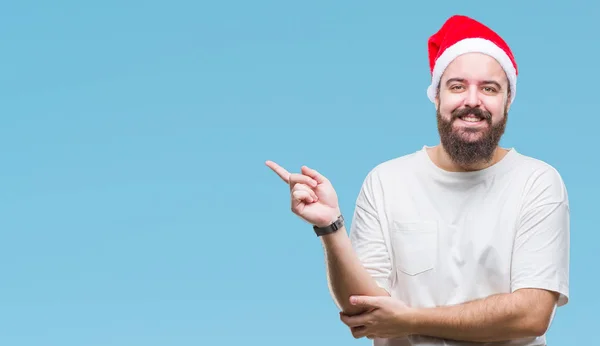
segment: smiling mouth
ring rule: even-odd
[[[460,120],[471,123],[476,123],[480,122],[484,120],[485,119],[476,115],[471,114],[467,114],[467,115],[459,117]]]

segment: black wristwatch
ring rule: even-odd
[[[336,221],[329,225],[324,227],[321,227],[313,226],[313,228],[315,232],[318,237],[336,232],[338,230],[344,226],[344,219],[342,215],[340,215]]]

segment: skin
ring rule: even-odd
[[[441,79],[438,94],[436,98],[436,110],[442,121],[448,122],[452,121],[452,130],[457,133],[460,140],[466,143],[480,141],[490,132],[492,127],[505,123],[510,106],[509,82],[506,75],[500,64],[490,56],[478,53],[469,53],[458,57],[448,66]],[[447,171],[460,172],[484,169],[500,161],[508,151],[495,145],[490,161],[483,156],[475,162],[464,164],[454,161],[448,153],[448,149],[441,144],[429,149],[429,155],[438,166]],[[452,113],[469,109],[477,110],[491,115],[491,123],[485,122],[479,125],[471,125],[458,119],[452,120]]]
[[[332,298],[342,312],[347,315],[359,315],[367,310],[362,307],[351,303],[349,298],[353,295],[382,296],[389,296],[388,292],[378,286],[363,266],[353,250],[346,228],[342,227],[336,232],[320,237],[325,254],[327,279]],[[292,212],[311,225],[326,226],[332,223],[341,214],[336,193],[330,181],[320,173],[313,169],[306,166],[301,167],[300,173],[291,173],[273,161],[266,161],[266,165],[277,174],[290,190],[290,204]]]
[[[357,316],[340,315],[341,320],[351,329],[352,335],[356,338],[397,338],[412,335],[422,335],[452,340],[475,342],[495,342],[544,335],[549,325],[553,309],[558,297],[556,293],[539,289],[523,289],[510,293],[493,295],[489,297],[456,305],[431,308],[411,308],[395,298],[362,296],[351,297],[351,302],[369,311]]]
[[[390,297],[389,293],[378,286],[361,264],[352,247],[345,227],[336,232],[320,237],[325,252],[327,277],[331,294],[341,311],[340,318],[349,328],[354,338],[395,338],[415,334],[449,339],[481,342],[500,341],[543,335],[547,329],[558,297],[558,293],[537,289],[522,289],[512,293],[500,294],[458,305],[423,309],[409,307],[400,300]],[[463,158],[457,162],[451,154],[453,148],[446,148],[443,143],[430,149],[428,153],[436,165],[448,171],[459,172],[483,169],[500,161],[508,151],[495,144],[500,138],[489,137],[495,126],[504,126],[510,105],[510,94],[506,75],[497,61],[483,54],[472,53],[460,56],[450,64],[443,75],[436,103],[436,109],[439,123],[447,122],[449,127],[439,126],[441,138],[453,137],[454,144],[468,146],[487,139],[487,144],[494,144],[488,155]],[[277,174],[290,189],[290,201],[292,212],[312,225],[325,226],[331,224],[340,214],[337,196],[333,187],[327,178],[312,168],[302,166],[299,173],[291,173],[271,160],[265,164]],[[489,122],[474,125],[452,118],[459,112],[478,112],[490,116]],[[503,130],[497,130],[500,137]]]

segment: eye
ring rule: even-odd
[[[490,93],[495,93],[497,92],[496,88],[492,87],[485,87],[483,88],[485,92]]]
[[[463,86],[461,85],[454,85],[450,87],[450,90],[459,90],[463,88]]]

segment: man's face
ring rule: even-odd
[[[437,117],[438,129],[442,144],[454,162],[466,166],[490,161],[505,129],[509,107],[508,81],[505,73],[500,64],[492,57],[478,53],[470,53],[458,57],[447,67],[441,79],[437,101]]]

